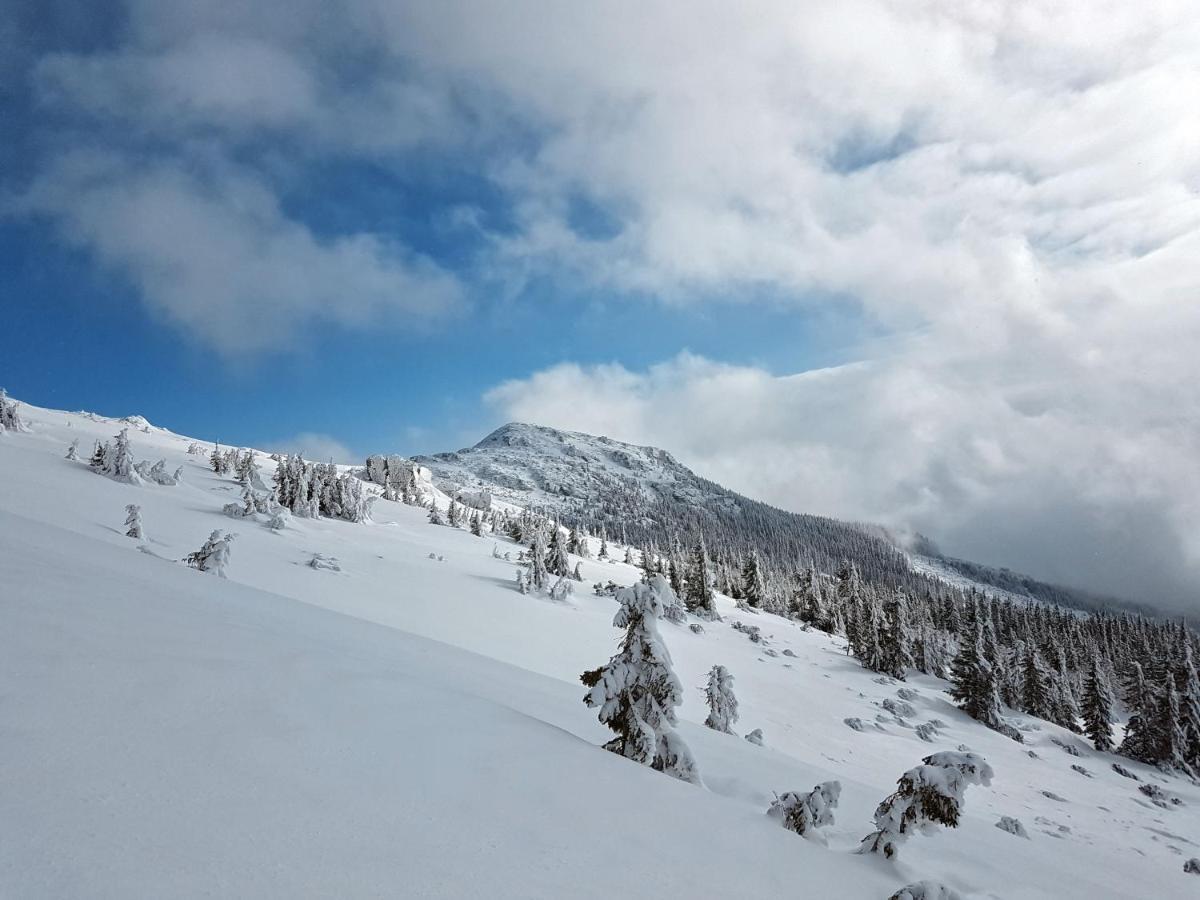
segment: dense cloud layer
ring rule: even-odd
[[[863,365],[786,379],[681,357],[645,373],[563,367],[497,390],[494,401],[517,416],[666,445],[717,479],[793,506],[917,524],[955,550],[1086,585],[1187,602],[1200,562],[1196,466],[1200,248],[1200,117],[1200,12],[1190,0],[1097,3],[840,0],[814,3],[676,4],[397,3],[360,0],[332,10],[326,3],[131,4],[115,46],[32,59],[29,80],[42,122],[45,162],[10,209],[49,217],[66,237],[134,281],[148,306],[228,355],[293,343],[314,325],[427,320],[535,276],[561,285],[688,304],[716,297],[778,302],[851,304],[894,338],[862,351]],[[416,157],[455,159],[508,205],[504,230],[491,231],[470,202],[445,210],[445,220],[484,234],[472,263],[451,273],[389,235],[316,232],[289,212],[288,195],[325,161],[350,161],[400,171]],[[593,392],[594,409],[570,397],[572,386]]]

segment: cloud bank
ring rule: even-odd
[[[65,237],[132,279],[149,307],[229,355],[292,344],[313,327],[433,319],[469,299],[518,292],[531,278],[557,285],[568,302],[579,291],[684,304],[740,299],[746,303],[848,304],[892,339],[862,350],[863,364],[790,378],[679,356],[664,335],[664,364],[644,372],[563,366],[499,388],[490,397],[506,414],[661,444],[728,484],[802,509],[914,523],[954,550],[1088,586],[1186,603],[1198,582],[1197,466],[1200,315],[1200,116],[1200,9],[1190,0],[1079,3],[846,0],[688,5],[605,2],[584,5],[348,2],[335,13],[317,1],[236,5],[130,2],[112,46],[42,54],[27,78],[47,153],[15,207],[49,218]],[[504,230],[461,199],[443,213],[483,238],[469,265],[451,272],[393,237],[363,231],[319,235],[286,201],[324,163],[349,161],[394,172],[432,158],[482,181],[506,209]]]

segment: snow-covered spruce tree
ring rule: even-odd
[[[700,539],[693,550],[691,561],[686,580],[685,604],[689,612],[703,618],[714,620],[718,618],[711,578],[710,562],[704,541]]]
[[[733,689],[733,677],[723,665],[714,665],[710,670],[705,691],[709,712],[704,724],[711,729],[729,734],[733,733],[732,726],[738,719],[737,701]]]
[[[65,459],[73,461],[78,460],[78,451],[79,441],[78,438],[71,440]]]
[[[140,481],[133,468],[134,464],[127,432],[127,428],[123,428],[114,438],[114,443],[107,446],[102,473],[115,479],[127,481]]]
[[[1047,721],[1054,721],[1054,697],[1051,686],[1051,676],[1046,670],[1035,647],[1029,644],[1026,648],[1022,669],[1021,707],[1024,712]]]
[[[219,530],[214,530],[201,548],[186,557],[185,562],[190,566],[202,572],[214,572],[223,578],[230,558],[230,544],[235,535],[231,533],[224,534]]]
[[[627,565],[635,565],[635,561],[633,556],[632,547],[626,546],[625,554],[623,562]]]
[[[880,631],[880,648],[879,671],[894,678],[904,681],[907,670],[913,666],[906,616],[906,601],[903,593],[898,589],[892,592],[883,606],[883,625]]]
[[[600,548],[598,554],[598,560],[606,561],[610,559],[606,537],[602,534]]]
[[[440,526],[445,524],[445,522],[435,500],[431,500],[429,511],[428,521],[431,524]]]
[[[577,525],[572,525],[568,538],[567,545],[567,552],[573,554],[583,557],[585,554],[585,543],[581,538]]]
[[[1186,738],[1181,727],[1181,709],[1173,678],[1168,675],[1159,696],[1158,718],[1156,724],[1156,734],[1158,741],[1157,765],[1169,770],[1190,772],[1185,757]]]
[[[225,460],[225,456],[220,449],[219,444],[214,443],[214,447],[210,457],[210,466],[216,474],[221,475],[228,473],[228,468]]]
[[[828,781],[815,786],[813,790],[806,794],[787,792],[776,797],[767,811],[767,815],[780,821],[784,827],[802,836],[812,838],[817,837],[817,829],[834,823],[834,810],[837,806],[841,790],[840,781]]]
[[[125,507],[127,515],[125,522],[126,532],[126,536],[132,538],[140,540],[145,540],[145,535],[144,528],[141,517],[141,506],[134,504],[130,504]]]
[[[1134,660],[1131,665],[1127,702],[1131,710],[1131,714],[1126,726],[1124,737],[1118,751],[1121,754],[1142,762],[1152,763],[1157,762],[1160,744],[1156,730],[1157,708],[1156,697],[1145,681],[1142,665]]]
[[[89,467],[95,472],[100,473],[103,471],[106,457],[110,449],[108,443],[102,445],[98,439],[94,445],[94,449],[88,463]]]
[[[473,536],[482,537],[482,519],[479,512],[475,510],[470,519],[470,532]]]
[[[569,560],[558,524],[553,524],[550,530],[550,539],[546,549],[545,566],[550,575],[558,577],[569,575],[571,571]]]
[[[544,533],[540,527],[535,532],[528,559],[529,573],[529,582],[532,589],[541,591],[546,587],[549,579],[549,574],[546,562],[546,549]]]
[[[1200,676],[1197,672],[1190,638],[1185,632],[1180,639],[1180,645],[1176,651],[1173,672],[1179,696],[1181,714],[1180,725],[1184,740],[1184,758],[1193,773],[1200,773]]]
[[[973,617],[971,632],[963,636],[961,648],[952,665],[950,694],[966,713],[983,724],[1018,741],[1023,742],[1021,734],[1002,720],[995,669],[984,653],[984,624],[978,609]]]
[[[447,524],[451,527],[458,528],[461,523],[461,508],[455,498],[451,498],[447,511]]]
[[[0,434],[6,431],[21,432],[27,432],[29,429],[20,416],[18,410],[19,406],[16,402],[9,400],[4,389],[0,387]]]
[[[881,853],[889,859],[895,856],[901,843],[915,830],[926,834],[936,825],[956,827],[960,818],[965,790],[971,784],[989,785],[994,772],[979,754],[965,752],[943,751],[924,758],[923,764],[908,771],[898,780],[898,790],[882,801],[875,812],[876,830],[863,839],[859,849],[860,853]]]
[[[1084,688],[1083,716],[1086,733],[1097,750],[1103,752],[1111,752],[1114,747],[1111,725],[1113,714],[1114,699],[1101,670],[1098,659],[1094,658]]]
[[[741,573],[741,593],[746,605],[758,610],[764,607],[767,590],[764,579],[761,562],[757,549],[752,549],[746,554]]]
[[[676,719],[675,709],[683,700],[682,685],[673,670],[670,655],[658,631],[657,618],[662,609],[662,599],[655,586],[639,582],[633,586],[619,589],[615,597],[621,606],[613,620],[614,627],[625,629],[625,634],[618,651],[606,665],[581,674],[581,682],[590,689],[582,699],[587,706],[599,709],[598,718],[617,735],[604,748],[693,784],[701,783],[697,767],[688,747],[674,730]]]

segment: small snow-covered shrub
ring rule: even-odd
[[[767,815],[780,821],[784,827],[802,836],[815,836],[816,829],[828,825],[834,824],[834,810],[837,806],[841,790],[840,781],[829,781],[818,785],[810,792],[806,794],[787,792],[776,797],[767,811]]]
[[[938,734],[937,728],[931,723],[921,723],[915,726],[915,734],[922,740],[928,742],[933,742]]]
[[[267,526],[270,530],[278,532],[285,529],[287,521],[287,511],[281,508],[273,513],[268,520]]]
[[[1200,858],[1193,857],[1189,859],[1184,863],[1183,870],[1186,873],[1200,875]]]
[[[1016,818],[1008,816],[1003,816],[995,823],[995,827],[1007,833],[1028,839],[1028,834],[1022,823]]]
[[[1112,763],[1112,770],[1121,776],[1136,781],[1140,781],[1140,778],[1134,773],[1119,763]]]
[[[914,701],[920,696],[918,691],[914,689],[904,687],[898,689],[896,693],[901,700],[908,701]]]
[[[560,602],[564,602],[574,593],[574,587],[571,579],[569,575],[561,575],[550,588],[549,595],[552,600]]]
[[[859,853],[878,852],[890,859],[898,852],[899,845],[914,831],[927,832],[938,824],[956,828],[960,817],[965,790],[971,784],[989,785],[994,772],[985,760],[977,754],[949,751],[943,751],[924,758],[923,764],[908,771],[898,780],[898,790],[882,801],[875,812],[876,830],[862,839]]]
[[[704,629],[702,625],[698,623],[691,623],[689,626],[689,630],[693,633],[699,635],[704,633]]]
[[[318,570],[327,570],[340,572],[341,568],[336,558],[318,553],[314,553],[308,565],[312,568]]]
[[[961,900],[961,895],[941,883],[926,880],[907,885],[889,897],[888,900]]]
[[[20,404],[9,400],[4,389],[0,387],[0,434],[6,431],[21,432],[28,432],[29,428],[20,417],[18,410]]]
[[[748,639],[753,643],[762,643],[761,628],[758,626],[751,626],[739,621],[735,621],[730,623],[732,628],[747,635]]]
[[[848,717],[843,720],[846,725],[855,731],[861,732],[866,730],[866,725],[861,718],[855,717]]]
[[[744,735],[744,739],[749,742],[758,746],[763,746],[763,733],[761,729],[757,728]]]
[[[65,458],[72,461],[78,460],[78,453],[79,439],[76,438],[72,440],[68,448]]]
[[[910,718],[916,716],[916,710],[912,705],[902,700],[890,698],[885,698],[882,702],[883,708],[893,715],[899,718]]]
[[[214,572],[223,578],[230,558],[230,544],[235,536],[232,532],[224,534],[219,530],[214,530],[201,548],[185,557],[185,563],[201,572]]]
[[[1076,764],[1072,764],[1070,768],[1074,771],[1085,776],[1089,778],[1093,777],[1091,773],[1084,767],[1080,765]]]

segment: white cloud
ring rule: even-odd
[[[362,456],[331,435],[314,432],[302,432],[292,436],[263,442],[263,449],[282,454],[298,453],[308,460],[318,462],[332,461],[341,464],[361,464]]]
[[[119,155],[78,152],[62,156],[48,166],[19,204],[24,211],[55,217],[69,240],[92,250],[101,262],[134,280],[152,310],[223,352],[236,355],[291,345],[311,326],[375,327],[420,324],[453,310],[462,298],[457,280],[427,260],[367,233],[322,240],[283,214],[271,190],[251,174],[223,166],[203,177],[172,163],[138,164]]]

